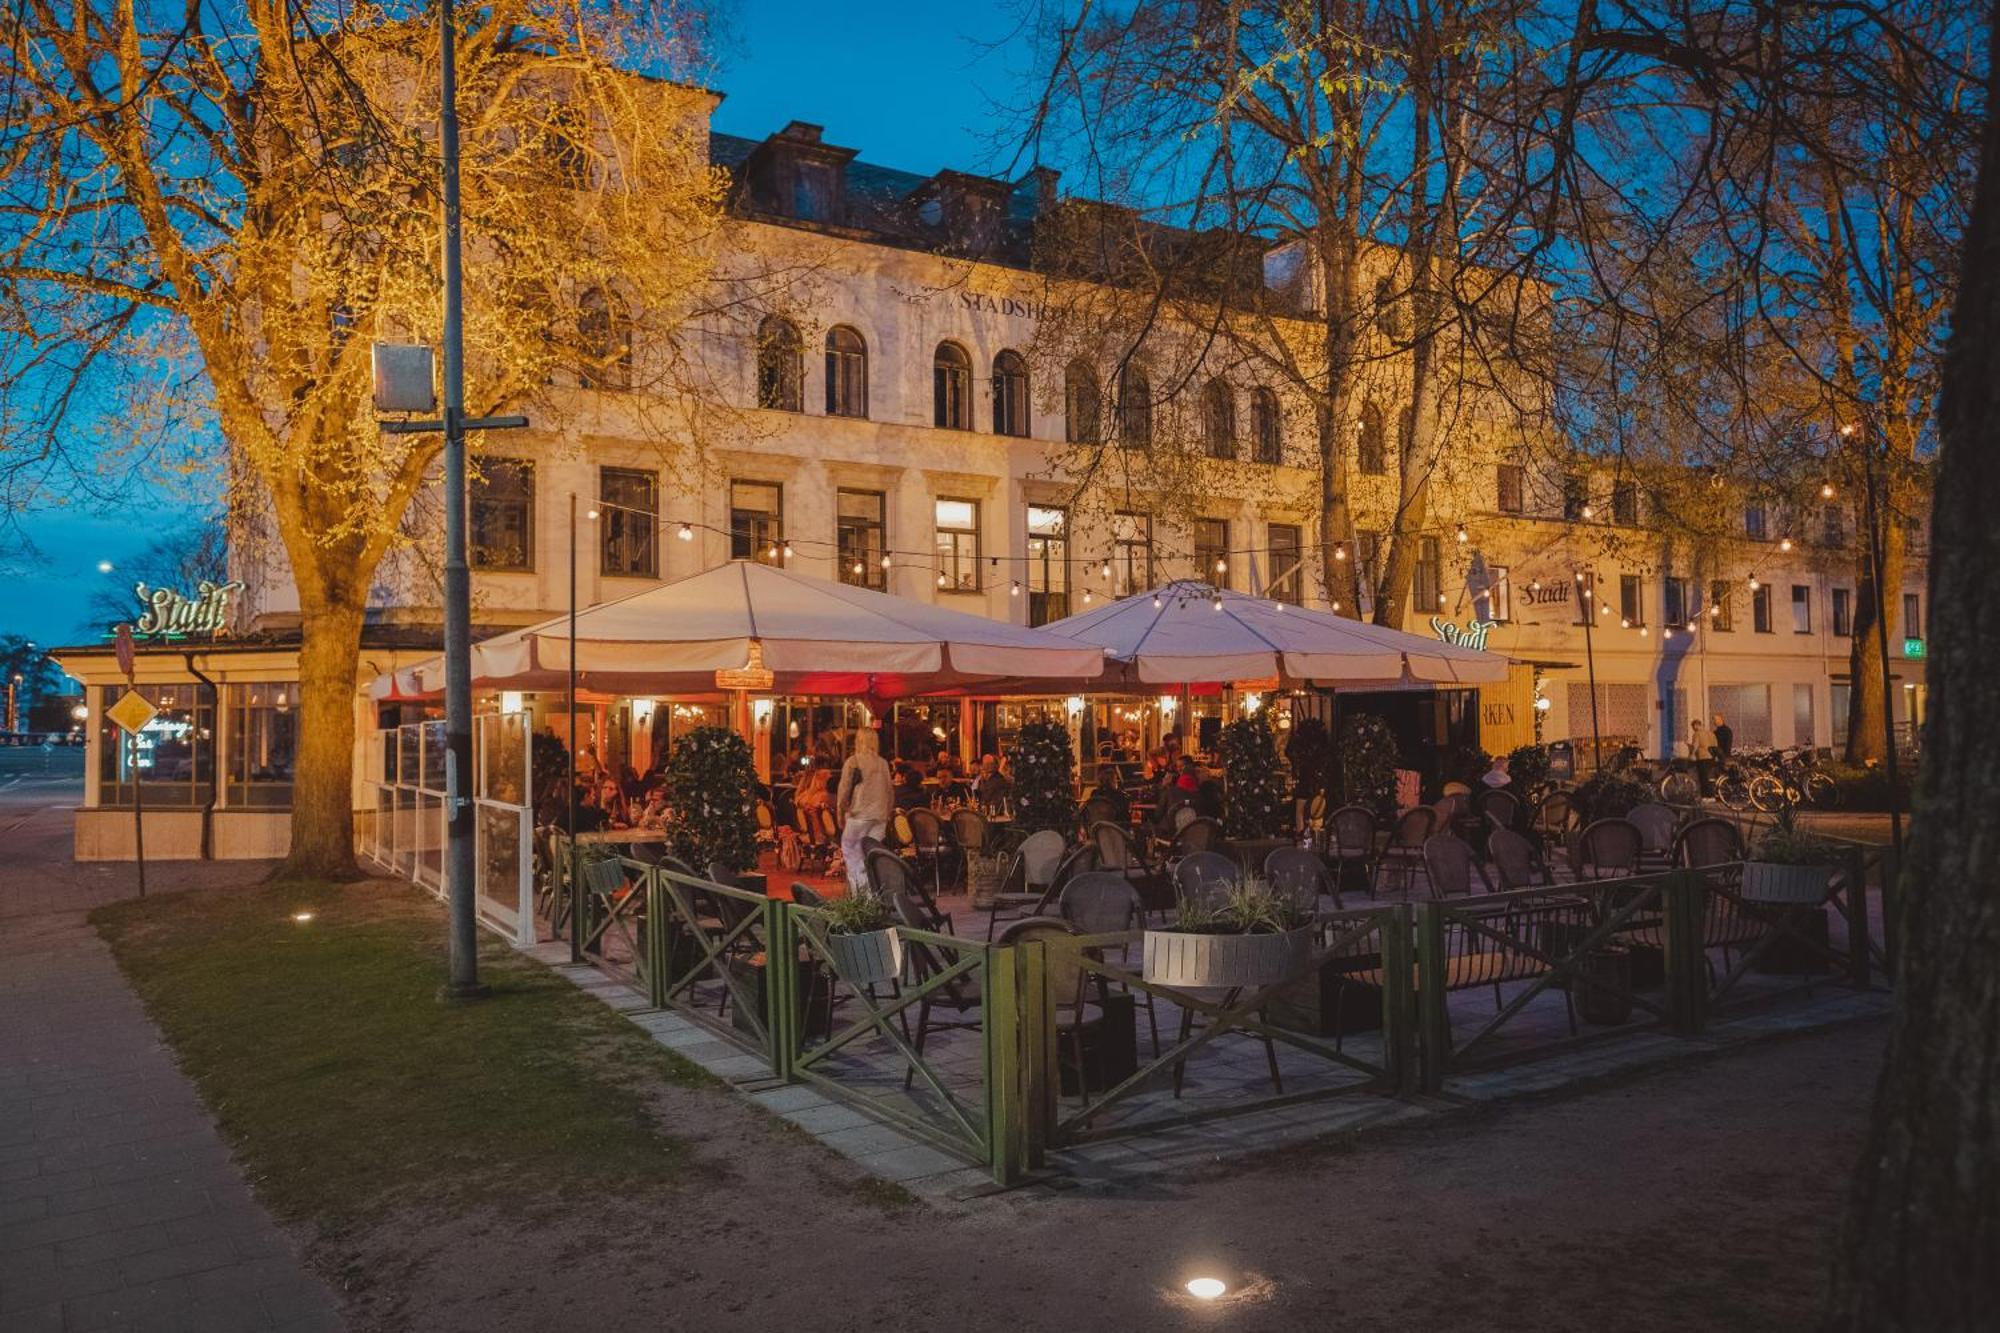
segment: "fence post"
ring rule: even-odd
[[[1703,922],[1705,918],[1705,882],[1698,870],[1681,870],[1668,873],[1662,884],[1665,959],[1664,968],[1668,990],[1668,1008],[1672,1030],[1680,1036],[1697,1036],[1705,1026],[1706,979]]]
[[[1847,847],[1842,870],[1846,881],[1845,910],[1849,955],[1849,978],[1857,989],[1868,989],[1871,983],[1865,861],[1864,849],[1856,843]]]
[[[1031,1033],[1023,1012],[1025,1001],[1019,945],[987,946],[983,998],[987,1067],[986,1092],[986,1133],[990,1170],[995,1183],[1008,1186],[1022,1178],[1028,1159],[1030,1138],[1025,1097],[1026,1086],[1024,1038]]]
[[[662,879],[663,872],[657,867],[650,867],[644,873],[644,887],[646,916],[644,950],[646,986],[649,1004],[657,1010],[667,1006],[666,950],[664,943],[667,922],[666,899]]]
[[[1410,909],[1406,903],[1379,909],[1382,974],[1382,1027],[1385,1065],[1392,1091],[1402,1096],[1415,1090],[1420,1079],[1414,1030],[1413,960]]]
[[[774,1076],[790,1081],[802,1026],[810,1021],[810,1003],[800,1004],[801,975],[793,904],[769,897],[760,909],[765,915],[765,977],[767,1053]]]
[[[1042,1168],[1054,1129],[1056,1112],[1055,1030],[1051,1017],[1046,943],[1032,940],[1016,947],[1020,961],[1022,1107],[1026,1130],[1025,1159],[1029,1168]]]
[[[1417,1009],[1418,1042],[1421,1054],[1421,1085],[1424,1091],[1435,1092],[1442,1088],[1450,1057],[1450,1036],[1446,994],[1448,960],[1444,957],[1444,923],[1441,906],[1426,901],[1416,905]]]

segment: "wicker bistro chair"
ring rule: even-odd
[[[1064,865],[1066,845],[1060,832],[1044,829],[1028,836],[1017,850],[989,916],[989,941],[995,939],[999,923],[1050,914],[1058,887],[1057,871]],[[1094,849],[1079,847],[1078,851],[1090,851],[1094,857]]]
[[[1672,808],[1657,802],[1643,802],[1631,808],[1626,817],[1639,831],[1642,840],[1638,864],[1645,868],[1665,868],[1673,863],[1675,832],[1679,817]]]
[[[826,906],[827,900],[817,891],[802,881],[794,881],[790,887],[793,903],[799,907],[820,908]]]
[[[1726,820],[1709,816],[1691,822],[1674,838],[1673,863],[1728,880],[1737,878],[1728,868],[1741,861],[1745,850],[1738,827]],[[1721,950],[1726,968],[1730,963],[1733,950],[1754,946],[1769,931],[1767,924],[1741,911],[1733,901],[1716,893],[1705,894],[1702,931],[1703,958],[1712,981],[1715,969],[1707,951]],[[1659,926],[1648,924],[1627,932],[1632,942],[1664,949],[1664,932]]]
[[[1091,1049],[1085,1040],[1087,1026],[1092,1020],[1092,1009],[1101,1015],[1110,990],[1106,979],[1073,962],[1068,952],[1060,949],[1047,951],[1047,983],[1052,1005],[1057,1044],[1068,1046],[1075,1065],[1079,1095],[1087,1106],[1093,1075],[1088,1058]],[[1070,938],[1079,933],[1073,925],[1059,918],[1035,916],[1015,921],[999,937],[998,944],[1012,944]],[[1096,1059],[1095,1080],[1101,1088],[1108,1085],[1101,1046]]]
[[[912,1042],[917,1055],[921,1058],[927,1035],[933,1028],[978,1030],[983,1020],[983,993],[980,976],[975,970],[953,978],[918,998],[918,1018]],[[921,986],[950,968],[951,960],[940,958],[932,945],[904,937],[906,964],[916,985]],[[926,907],[916,893],[897,892],[890,901],[900,921],[914,930],[936,930],[926,919]],[[915,1064],[906,1069],[905,1089],[914,1084]],[[934,1016],[940,1009],[953,1016],[942,1020]]]
[[[1679,865],[1691,868],[1698,868],[1735,863],[1743,860],[1745,852],[1742,836],[1736,825],[1722,818],[1709,817],[1691,821],[1675,838],[1673,860]]]
[[[906,812],[911,834],[911,847],[914,859],[920,871],[927,871],[931,880],[930,897],[934,900],[942,891],[946,879],[945,866],[950,857],[950,846],[943,823],[936,813],[926,808],[917,808]]]
[[[1316,912],[1321,894],[1331,896],[1335,910],[1342,908],[1338,886],[1320,855],[1307,847],[1280,847],[1272,850],[1265,858],[1263,872],[1273,891],[1289,897],[1309,914]]]
[[[1058,907],[1060,917],[1079,934],[1089,936],[1123,933],[1141,929],[1147,909],[1131,882],[1117,872],[1093,870],[1078,874],[1061,891]],[[1142,989],[1138,993],[1139,1003],[1146,1009],[1154,1054],[1160,1052],[1157,1016],[1153,994]],[[1121,966],[1128,961],[1129,944],[1119,948]]]
[[[1197,851],[1181,858],[1174,866],[1173,879],[1177,899],[1201,900],[1234,888],[1241,882],[1244,871],[1234,859],[1217,851]]]
[[[1476,855],[1471,846],[1449,832],[1440,832],[1425,839],[1422,852],[1431,896],[1435,899],[1457,896],[1470,896],[1473,892],[1472,880],[1476,873],[1481,879],[1482,889],[1486,888],[1484,872],[1479,868]]]
[[[1105,797],[1094,796],[1083,804],[1081,815],[1082,826],[1087,830],[1099,823],[1119,823],[1119,811],[1116,803]]]
[[[1514,829],[1519,821],[1522,809],[1521,799],[1514,793],[1504,788],[1488,788],[1474,797],[1474,809],[1495,826],[1504,829]]]
[[[1099,869],[1119,871],[1127,877],[1151,910],[1166,910],[1172,906],[1172,887],[1170,882],[1147,862],[1127,829],[1114,823],[1100,822],[1091,826],[1089,840],[1096,850]]]
[[[954,933],[950,916],[940,911],[935,900],[925,892],[921,875],[915,872],[910,862],[891,851],[877,850],[868,854],[865,864],[867,882],[876,896],[886,902],[893,901],[897,894],[907,894],[922,907],[921,920],[909,922],[924,929],[944,933]]]
[[[1644,843],[1640,828],[1628,819],[1612,817],[1595,821],[1583,830],[1574,849],[1573,866],[1579,876],[1600,879],[1630,876],[1638,872]]]
[[[1381,879],[1385,871],[1392,871],[1402,877],[1406,892],[1414,886],[1416,870],[1423,866],[1423,845],[1435,830],[1436,812],[1430,807],[1419,806],[1403,812],[1394,825],[1388,842],[1376,864],[1371,891],[1379,890]]]
[[[987,851],[991,842],[991,828],[986,816],[975,808],[963,807],[953,812],[950,818],[950,833],[959,855],[959,868],[962,874],[965,870],[965,858],[973,854]]]
[[[1365,884],[1372,898],[1375,892],[1374,875],[1377,858],[1375,844],[1377,821],[1374,812],[1364,806],[1349,803],[1333,811],[1327,823],[1327,854],[1339,881],[1351,867],[1356,873],[1358,881]]]
[[[1536,807],[1531,823],[1532,830],[1542,839],[1545,848],[1558,849],[1567,846],[1568,835],[1581,829],[1583,822],[1570,794],[1564,790],[1556,790],[1547,794]]]
[[[1530,887],[1538,882],[1548,883],[1551,879],[1532,840],[1512,829],[1496,827],[1488,833],[1488,852],[1496,868],[1501,889],[1514,889]]]
[[[1172,860],[1200,852],[1222,852],[1226,845],[1221,825],[1213,818],[1195,817],[1175,832],[1167,857]]]

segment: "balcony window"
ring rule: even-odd
[[[737,480],[730,482],[730,509],[729,522],[732,559],[749,559],[776,565],[783,565],[785,536],[783,523],[782,486],[774,483]]]
[[[655,472],[607,467],[600,469],[600,571],[606,576],[657,577],[658,480]]]
[[[980,554],[979,501],[970,499],[939,498],[935,505],[935,543],[939,578],[938,586],[942,591],[973,593],[980,591]]]
[[[1296,605],[1302,604],[1303,580],[1302,559],[1302,530],[1298,525],[1273,523],[1267,526],[1268,557],[1270,566],[1268,592],[1274,600]]]
[[[1027,581],[1029,600],[1029,624],[1042,625],[1067,616],[1070,612],[1066,526],[1067,512],[1060,508],[1030,505],[1027,511]]]
[[[837,492],[836,540],[839,580],[852,585],[879,590],[886,588],[886,571],[882,564],[886,549],[885,498],[883,492],[842,489]]]

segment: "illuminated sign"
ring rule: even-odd
[[[135,584],[134,593],[144,608],[134,627],[135,634],[159,637],[173,637],[221,631],[227,625],[229,602],[245,586],[240,580],[219,584],[204,580],[196,584],[196,595],[191,598],[175,590],[149,587],[143,583]]]
[[[1914,637],[1907,637],[1904,641],[1903,647],[1904,657],[1911,659],[1924,659],[1927,655],[1925,639]]]
[[[770,690],[776,681],[773,673],[765,667],[760,641],[753,639],[749,644],[747,660],[744,667],[732,669],[718,669],[715,673],[716,686],[721,689],[746,690]]]
[[[1461,626],[1433,616],[1429,622],[1435,634],[1443,643],[1479,650],[1485,650],[1488,635],[1498,622],[1487,620],[1472,620]]]

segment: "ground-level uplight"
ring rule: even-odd
[[[1212,1277],[1197,1277],[1186,1282],[1186,1289],[1190,1295],[1203,1300],[1212,1300],[1220,1298],[1227,1292],[1227,1286],[1222,1280]]]
[[[292,921],[299,924],[307,924],[314,920],[314,913],[307,910],[303,910],[292,913],[291,917]]]

